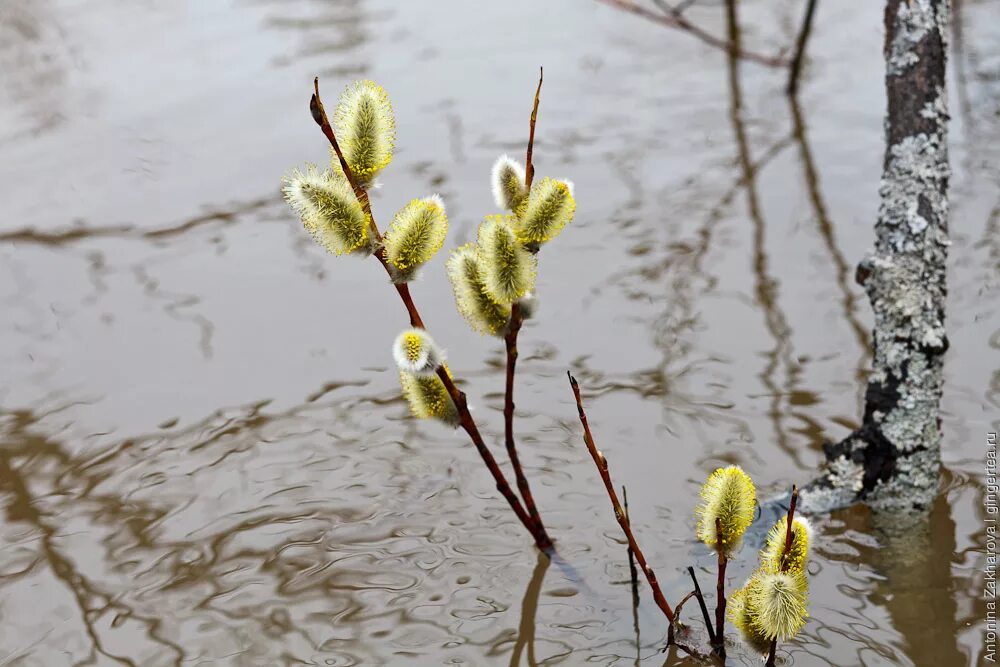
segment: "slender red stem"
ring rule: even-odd
[[[584,431],[584,441],[603,481],[617,520],[635,556],[636,560],[646,579],[652,591],[654,600],[672,626],[675,614],[663,594],[653,570],[647,563],[646,559],[632,531],[631,526],[619,501],[611,479],[606,458],[597,448],[591,432],[583,405],[579,386],[575,378],[567,372],[578,410],[578,414]]]
[[[524,321],[520,305],[516,300],[512,306],[509,326],[504,338],[506,354],[506,373],[504,411],[504,427],[505,445],[515,476],[517,485],[529,516],[546,545],[538,548],[551,548],[551,540],[548,536],[534,500],[528,479],[524,472],[517,450],[513,429],[515,406],[513,397],[514,391],[514,382],[518,353],[517,340]],[[525,183],[526,188],[529,192],[534,171],[532,156],[536,122],[544,70],[540,70],[540,76],[534,99],[529,128],[529,136],[526,156]]]
[[[728,560],[725,552],[720,544],[717,551],[718,557],[717,600],[715,614],[716,625],[715,629],[714,646],[716,654],[724,660],[725,656],[725,638],[724,633],[725,617],[727,602],[725,592],[725,578]],[[716,536],[721,535],[721,519],[716,517]]]

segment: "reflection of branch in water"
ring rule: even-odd
[[[973,137],[975,126],[971,109],[972,105],[969,97],[964,34],[963,15],[964,0],[952,0],[952,16],[951,27],[954,56],[952,60],[955,70],[956,90],[963,127],[968,145],[975,145],[968,140]]]
[[[170,293],[162,291],[159,285],[159,281],[151,276],[142,264],[133,266],[133,274],[147,296],[153,299],[165,302],[163,309],[170,318],[180,322],[189,322],[195,324],[199,331],[199,347],[205,359],[211,358],[213,353],[212,342],[215,326],[207,317],[198,313],[186,313],[184,309],[200,304],[201,299],[197,296],[192,294]]]
[[[537,561],[527,588],[523,597],[518,637],[509,663],[510,667],[517,667],[520,663],[520,656],[527,646],[527,664],[532,667],[538,664],[535,655],[534,641],[536,632],[536,616],[542,584],[551,560],[544,552],[538,550]]]
[[[129,224],[90,227],[81,225],[58,231],[50,231],[38,230],[30,227],[0,232],[0,242],[18,243],[57,247],[97,238],[113,238],[129,240],[158,241],[175,237],[213,223],[222,223],[222,226],[228,226],[238,221],[241,216],[254,212],[281,200],[269,196],[236,205],[232,209],[213,212],[194,217],[177,224],[145,230]]]
[[[704,43],[717,48],[732,52],[731,43],[710,34],[683,16],[683,6],[671,7],[662,2],[656,3],[662,11],[657,12],[637,4],[632,0],[599,0],[600,2],[642,17],[648,20],[667,27],[679,29],[692,35]],[[781,54],[770,56],[744,50],[738,47],[735,51],[736,57],[772,67],[786,67],[790,61]]]
[[[815,10],[817,0],[807,0],[807,5],[800,30],[797,36],[795,50],[790,67],[789,78],[786,87],[786,92],[793,97],[797,94],[806,47],[812,26]]]
[[[957,605],[953,592],[951,565],[955,550],[955,525],[946,494],[939,494],[930,513],[912,517],[913,525],[901,525],[899,515],[874,514],[875,527],[884,548],[875,550],[873,557],[876,567],[884,576],[880,581],[877,590],[893,620],[893,627],[905,637],[908,656],[917,663],[939,665],[968,665],[968,659],[958,647],[958,638],[964,627],[957,619]],[[977,619],[986,618],[983,612]]]
[[[859,362],[856,377],[860,381],[864,379],[866,362],[869,356],[869,342],[867,332],[858,319],[856,311],[856,297],[852,290],[850,281],[852,274],[850,267],[838,245],[834,228],[822,196],[819,185],[819,178],[808,141],[804,119],[797,98],[789,96],[795,139],[799,145],[802,166],[810,201],[813,207],[820,233],[836,269],[836,282],[842,294],[842,304],[845,317],[862,351],[862,357]]]
[[[38,508],[37,499],[33,497],[21,469],[14,466],[12,460],[16,455],[31,459],[53,450],[59,459],[68,459],[58,444],[36,436],[29,436],[22,448],[3,447],[0,451],[0,487],[11,497],[6,508],[8,520],[23,522],[33,527],[38,533],[40,553],[54,577],[64,584],[72,596],[80,613],[80,620],[92,644],[87,663],[93,662],[99,654],[119,664],[137,667],[137,663],[125,656],[115,655],[105,648],[93,621],[110,613],[114,616],[113,628],[124,619],[134,618],[147,628],[147,636],[169,649],[173,655],[172,664],[179,667],[184,656],[181,647],[159,635],[160,620],[141,616],[115,599],[112,595],[102,592],[79,572],[72,561],[61,553],[55,544],[57,532]],[[34,416],[24,412],[6,413],[8,420],[12,422],[11,435],[16,435],[34,421]],[[13,438],[5,438],[9,445],[17,441]]]
[[[784,393],[790,392],[794,367],[791,357],[790,342],[791,331],[786,318],[777,301],[776,280],[770,275],[765,240],[765,223],[759,202],[752,159],[742,113],[743,105],[739,74],[739,60],[737,56],[741,38],[737,15],[737,0],[727,0],[726,5],[727,30],[731,46],[727,59],[731,100],[730,114],[739,155],[739,161],[746,183],[747,205],[753,224],[753,263],[756,301],[764,308],[766,328],[774,340],[774,348],[767,354],[768,362],[760,377],[771,395],[771,404],[768,413],[774,428],[778,446],[802,465],[799,455],[790,445],[781,418],[781,403]],[[781,361],[784,361],[789,385],[786,392],[781,392],[773,377]]]

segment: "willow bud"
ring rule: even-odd
[[[497,303],[487,295],[484,281],[480,257],[474,244],[467,244],[452,251],[447,264],[447,273],[452,285],[458,310],[475,331],[501,336],[505,334],[510,318],[511,306]]]
[[[738,465],[714,470],[700,491],[701,502],[696,509],[698,538],[718,552],[730,556],[738,550],[744,532],[753,521],[756,505],[756,491],[751,479]]]
[[[807,618],[808,584],[804,572],[789,572],[763,573],[759,576],[759,583],[748,592],[747,603],[754,609],[753,628],[757,633],[769,639],[785,641],[795,636],[805,624]]]
[[[528,197],[516,210],[517,219],[514,225],[514,231],[518,241],[524,245],[535,248],[557,236],[573,218],[576,206],[573,194],[573,185],[568,181],[544,178],[534,184]]]
[[[760,572],[755,572],[743,587],[732,593],[727,601],[726,612],[727,618],[740,632],[744,642],[757,652],[765,654],[769,651],[771,639],[758,629],[757,619],[758,615],[757,609],[752,604],[753,594],[760,584]]]
[[[378,173],[392,161],[396,133],[394,116],[391,103],[385,90],[372,81],[364,80],[355,82],[344,89],[334,114],[333,123],[340,147],[353,174],[362,187],[369,186]],[[339,160],[333,155],[335,169],[339,169]]]
[[[408,402],[413,416],[419,419],[436,419],[454,427],[458,425],[460,421],[459,413],[441,378],[437,375],[416,375],[400,370],[400,382],[403,394]]]
[[[397,336],[393,345],[393,356],[399,369],[404,372],[421,376],[427,376],[434,375],[439,367],[443,365],[445,358],[444,354],[425,330],[416,328],[412,328],[404,331]]]
[[[413,200],[397,213],[390,227],[383,238],[387,261],[392,269],[394,283],[408,282],[414,278],[419,268],[436,254],[443,245],[448,229],[448,222],[443,201],[437,194],[426,198]]]
[[[479,227],[478,236],[479,256],[486,295],[499,304],[509,305],[533,288],[536,274],[537,259],[518,243],[510,226],[512,216],[491,215],[486,217]]]
[[[304,172],[296,169],[285,177],[282,191],[287,202],[299,215],[306,230],[310,232],[316,241],[330,252],[338,255],[346,253],[366,254],[371,253],[369,220],[343,174],[327,171],[319,172],[314,165],[309,165]]]
[[[494,164],[491,171],[491,182],[493,195],[496,205],[503,210],[514,211],[523,203],[527,195],[527,191],[525,187],[525,171],[521,165],[506,155],[501,155]]]
[[[791,572],[804,572],[808,557],[812,531],[810,524],[805,518],[797,517],[792,521],[792,541],[783,567],[782,561],[784,557],[785,545],[787,533],[787,516],[780,519],[769,531],[766,544],[760,555],[762,568],[771,572],[779,572],[783,570]]]

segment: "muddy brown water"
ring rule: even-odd
[[[595,432],[618,484],[627,483],[636,530],[672,601],[689,590],[683,568],[694,563],[708,588],[712,561],[694,539],[692,511],[699,483],[718,464],[742,464],[767,496],[812,478],[825,440],[841,438],[857,421],[871,315],[852,268],[871,245],[882,152],[881,3],[821,1],[799,107],[782,96],[783,72],[726,56],[686,35],[584,0],[509,3],[229,0],[193,3],[7,0],[0,7],[0,532],[0,664],[20,667],[78,665],[657,665],[681,660],[660,652],[665,626],[646,589],[634,610],[621,538],[582,441],[564,371],[581,379]],[[371,77],[389,89],[398,117],[399,152],[372,201],[382,224],[408,199],[439,191],[453,221],[448,248],[471,239],[480,216],[493,212],[486,174],[497,153],[524,151],[529,103],[539,64],[546,68],[536,150],[537,173],[576,181],[577,219],[541,256],[541,315],[522,332],[517,431],[539,504],[558,545],[559,563],[541,563],[462,433],[407,418],[388,351],[405,315],[376,263],[324,256],[279,199],[278,180],[292,165],[326,160],[327,148],[306,111],[311,77],[318,73],[329,100],[353,77]],[[1000,65],[995,2],[963,2],[951,53],[952,256],[942,485],[926,529],[899,535],[859,508],[818,518],[810,620],[801,636],[779,652],[788,665],[962,665],[983,662],[984,466],[986,431],[998,429],[1000,321],[997,290],[1000,249]],[[479,422],[500,455],[502,346],[470,332],[455,311],[440,255],[414,287],[415,299],[464,383]],[[770,53],[790,41],[801,7],[785,1],[743,3],[739,15],[746,47]],[[721,7],[709,1],[690,10],[690,16],[717,36],[725,34]],[[732,587],[748,574],[755,555],[747,549],[730,568]],[[734,643],[730,665],[760,664]]]

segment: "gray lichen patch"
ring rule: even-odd
[[[940,30],[943,35],[947,35],[947,3],[933,2],[929,0],[908,0],[899,3],[895,23],[896,28],[889,43],[886,63],[888,75],[897,76],[919,62],[916,46],[931,31]],[[936,11],[934,6],[940,6],[945,4],[944,11]]]
[[[888,479],[880,482],[866,498],[872,507],[880,511],[904,514],[912,510],[928,508],[937,494],[939,479],[940,456],[937,448],[933,450],[920,450],[897,459],[895,473]]]

